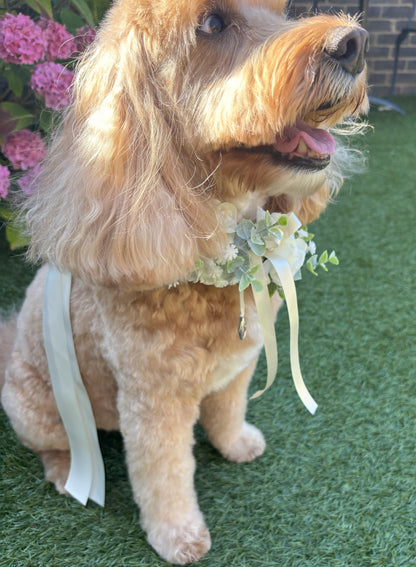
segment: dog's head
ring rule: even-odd
[[[298,21],[286,20],[283,0],[118,0],[110,10],[94,42],[81,61],[76,74],[73,101],[54,140],[28,214],[28,223],[32,236],[31,253],[95,283],[154,287],[183,279],[199,256],[214,255],[223,236],[218,228],[215,207],[218,201],[234,201],[243,217],[253,215],[258,205],[283,212],[294,210],[305,223],[316,217],[328,201],[335,143],[328,129],[350,116],[357,115],[367,104],[364,54],[367,48],[367,35],[353,19],[342,16],[320,16]]]

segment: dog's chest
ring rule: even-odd
[[[105,358],[125,375],[131,372],[133,376],[149,376],[154,386],[163,380],[182,388],[199,391],[201,396],[222,389],[257,359],[263,345],[261,330],[251,292],[246,292],[246,308],[247,338],[240,340],[238,333],[240,310],[238,289],[234,286],[222,289],[199,284],[179,286],[175,289],[166,289],[140,294],[120,294],[101,289],[99,301],[106,347]]]
[[[212,390],[217,391],[223,388],[248,367],[251,363],[256,361],[262,346],[261,339],[256,343],[252,343],[245,348],[241,348],[238,352],[227,356],[219,356],[212,375]]]

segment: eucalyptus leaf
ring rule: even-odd
[[[317,276],[318,275],[316,271],[315,270],[315,264],[311,261],[311,257],[306,263],[306,267],[308,271],[310,271],[313,275]]]
[[[248,288],[251,282],[250,281],[248,277],[244,274],[243,274],[240,280],[239,285],[239,291],[241,292]]]
[[[253,278],[259,269],[260,266],[256,264],[256,265],[250,267],[247,271],[248,276],[252,278]]]
[[[228,273],[232,273],[236,271],[239,268],[243,267],[245,263],[244,257],[238,256],[237,257],[231,260],[227,261],[226,268]]]
[[[309,263],[315,268],[318,262],[316,253],[315,255],[314,253],[308,260]]]
[[[272,217],[269,211],[267,210],[266,209],[265,214],[264,221],[267,227],[269,227],[273,225],[274,224],[273,221]]]
[[[328,254],[326,250],[320,255],[318,262],[318,263],[322,265],[326,263],[328,260]]]
[[[314,234],[310,233],[306,234],[308,235],[302,237],[302,238],[305,242],[309,242],[309,241],[313,240],[314,236]],[[306,231],[306,227],[302,227],[302,229]]]
[[[256,292],[259,292],[263,290],[263,285],[260,281],[256,280],[253,280],[251,283],[251,284],[253,288]]]
[[[280,241],[283,238],[283,234],[281,230],[278,226],[274,225],[276,226],[271,226],[268,230],[271,235],[276,239]]]
[[[263,244],[258,244],[250,239],[249,241],[248,239],[248,244],[251,250],[255,255],[260,257],[263,256],[266,250],[266,245],[263,241]]]
[[[246,252],[248,253],[249,249],[247,243],[247,239],[242,238],[236,233],[234,236],[233,243],[239,251],[240,250],[243,254]]]
[[[339,260],[336,255],[335,252],[336,251],[332,251],[330,255],[329,254],[329,259],[328,259],[331,264],[335,265],[339,265]]]
[[[250,236],[250,241],[254,243],[259,245],[263,245],[264,244],[264,240],[263,239],[259,233],[258,229],[255,229],[257,228],[253,226]]]
[[[237,235],[244,240],[248,240],[250,238],[251,234],[252,228],[256,226],[254,224],[251,220],[245,219],[243,219],[237,226],[236,231]]]
[[[260,235],[261,234],[264,232],[266,234],[270,225],[267,224],[266,219],[261,219],[257,222],[256,227],[257,231]]]

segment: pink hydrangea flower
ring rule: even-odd
[[[62,110],[69,103],[71,94],[70,89],[74,74],[59,63],[48,62],[38,64],[32,72],[32,76],[29,83],[30,87],[39,95],[44,97],[46,106],[55,110]]]
[[[10,184],[10,179],[9,181],[10,173],[9,169],[5,166],[0,165],[0,198],[6,198]]]
[[[68,59],[77,49],[77,45],[74,36],[68,32],[64,26],[53,20],[43,17],[39,20],[38,24],[43,31],[43,34],[45,42],[45,58],[50,61],[57,59]]]
[[[2,147],[2,152],[9,160],[14,169],[19,169],[26,170],[37,165],[44,157],[46,153],[46,146],[39,133],[40,132],[33,132],[27,129],[23,129],[7,136]]]
[[[16,181],[22,191],[28,196],[32,194],[36,187],[36,179],[42,169],[42,165],[40,163],[34,167],[30,169],[22,176]]]
[[[17,16],[7,13],[0,19],[0,58],[9,63],[22,64],[32,64],[43,58],[45,47],[43,33],[40,27],[32,21],[30,17],[20,13],[16,15]]]
[[[96,36],[96,31],[92,26],[86,25],[82,27],[77,29],[75,39],[77,46],[77,51],[82,53],[95,38]]]

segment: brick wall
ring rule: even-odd
[[[388,95],[392,77],[395,41],[404,24],[406,24],[412,12],[413,0],[369,0],[369,8],[366,20],[364,24],[370,34],[370,51],[367,58],[368,64],[370,92],[375,96],[382,97]],[[407,35],[408,36],[401,46],[395,94],[416,94],[416,32]],[[351,14],[356,13],[359,2],[335,0],[320,0],[318,5],[320,10],[327,12],[342,10]],[[312,1],[293,0],[290,11],[291,15],[296,16],[309,11],[312,5]],[[412,20],[416,29],[416,15]]]

